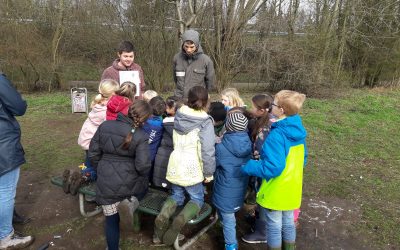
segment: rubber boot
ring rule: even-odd
[[[242,240],[247,243],[254,244],[263,243],[267,243],[267,237],[266,226],[266,222],[260,219],[256,219],[255,222],[254,232],[252,233],[246,234],[246,235],[242,237]]]
[[[173,221],[171,226],[170,227],[166,232],[163,237],[163,240],[164,244],[169,245],[173,245],[179,233],[185,224],[199,213],[201,208],[195,203],[190,201],[185,205],[185,206],[181,212],[177,215]]]
[[[66,169],[65,171],[64,169],[63,175],[63,179],[62,184],[63,190],[67,195],[70,191],[70,170]]]
[[[157,243],[161,242],[161,240],[163,237],[169,226],[169,220],[170,218],[174,213],[176,211],[177,205],[176,201],[171,198],[167,198],[163,205],[162,209],[158,215],[155,220],[155,226],[154,230],[153,243],[159,244]]]
[[[283,250],[295,250],[295,242],[289,242],[283,241]]]

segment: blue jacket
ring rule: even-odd
[[[305,139],[307,134],[305,128],[303,127],[301,119],[299,115],[293,115],[281,120],[279,120],[271,125],[271,130],[263,145],[260,155],[261,161],[252,160],[247,163],[242,170],[248,175],[260,177],[267,180],[279,176],[286,166],[286,158],[291,147],[297,145],[302,144],[306,145]],[[304,167],[307,157],[307,150],[305,146],[304,163]]]
[[[27,104],[13,86],[4,74],[0,72],[0,176],[16,168],[25,163],[24,151],[20,142],[21,134],[20,126],[18,122],[15,118],[15,116],[20,116],[24,115],[27,108]]]
[[[143,130],[149,135],[149,140],[150,158],[153,165],[156,155],[157,151],[161,141],[163,132],[162,117],[160,116],[155,116],[153,115],[145,122],[143,126]]]
[[[270,133],[266,139],[260,153],[260,160],[250,160],[242,169],[246,174],[260,177],[264,179],[260,188],[257,194],[257,203],[261,206],[268,209],[284,211],[288,210],[292,210],[300,207],[302,195],[303,167],[306,165],[307,151],[305,138],[307,134],[299,115],[294,115],[287,117],[272,124]]]
[[[248,176],[247,176],[241,172],[241,167],[251,158],[252,148],[252,144],[246,131],[242,132],[226,132],[223,137],[222,142],[216,145],[216,156],[217,166],[215,174],[215,180],[212,200],[214,205],[220,210],[227,213],[237,212],[243,204],[245,194],[248,183]]]

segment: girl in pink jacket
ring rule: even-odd
[[[105,79],[100,82],[99,89],[99,93],[93,100],[91,104],[92,109],[89,114],[83,125],[79,135],[78,142],[82,149],[86,151],[86,157],[85,164],[87,172],[90,173],[91,166],[90,168],[90,163],[87,157],[87,154],[89,147],[90,142],[98,127],[102,122],[106,120],[106,116],[107,106],[109,100],[115,93],[119,88],[119,84],[114,80],[109,79]],[[88,177],[95,179],[95,174],[91,177],[89,173]]]

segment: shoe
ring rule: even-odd
[[[18,234],[13,231],[10,235],[0,240],[0,249],[17,249],[24,248],[30,245],[34,240],[35,239],[31,236],[23,236],[19,234]]]
[[[63,176],[62,174],[63,178],[62,185],[63,190],[67,195],[70,191],[70,180],[69,182],[70,174],[70,170],[66,169],[65,171],[64,169]]]
[[[252,244],[267,243],[267,239],[266,226],[265,222],[259,219],[256,219],[254,228],[254,232],[248,234],[242,237],[242,239],[244,242]]]
[[[15,224],[19,224],[23,225],[29,223],[31,220],[31,218],[26,218],[20,215],[16,212],[15,207],[14,209],[12,223]]]
[[[80,173],[81,172],[73,172],[71,176],[70,184],[70,188],[69,190],[72,195],[76,195],[81,185],[84,181]]]
[[[163,237],[163,242],[167,245],[173,245],[179,234],[181,230],[188,221],[195,217],[199,213],[201,209],[196,203],[189,201],[185,206],[181,212],[175,217],[170,227],[165,233]]]
[[[170,218],[174,213],[176,211],[177,205],[176,201],[170,198],[167,198],[163,205],[162,209],[158,215],[155,220],[155,225],[154,232],[157,238],[161,240],[163,237],[169,226],[170,222]]]
[[[225,250],[238,250],[238,244],[225,244]]]

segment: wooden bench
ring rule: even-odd
[[[140,204],[138,208],[133,216],[133,221],[134,231],[136,232],[140,231],[141,227],[140,218],[141,213],[146,214],[157,216],[159,213],[165,200],[166,200],[169,195],[168,193],[160,190],[150,188],[148,192],[145,196],[140,202]],[[96,196],[95,188],[95,184],[96,183],[92,182],[79,188],[78,192],[79,198],[79,206],[81,215],[85,217],[91,217],[96,215],[102,212],[102,206],[96,206],[94,210],[90,211],[86,211],[85,206],[85,195],[92,196]],[[186,240],[186,241],[181,247],[179,244],[179,240],[177,239],[174,244],[175,249],[187,249],[191,245],[212,226],[215,224],[218,219],[216,212],[213,219],[209,224],[208,224],[201,229],[198,233],[191,238]],[[205,203],[197,217],[193,219],[188,222],[189,225],[194,225],[199,223],[210,216],[212,208],[209,204]],[[62,187],[62,176],[51,177],[51,183],[57,186]],[[179,211],[175,212],[178,213]]]

